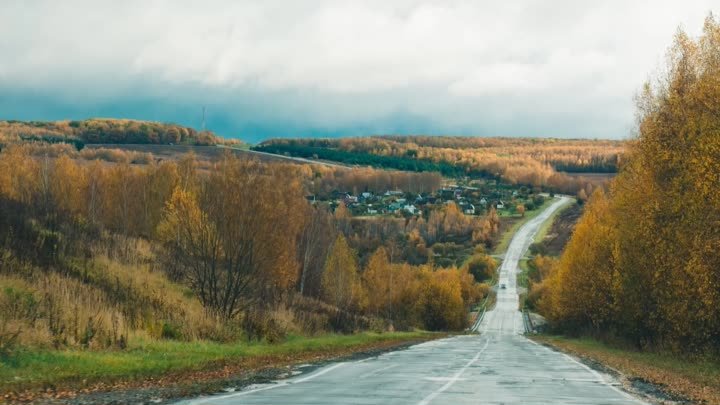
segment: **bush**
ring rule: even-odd
[[[172,324],[167,322],[163,322],[161,330],[161,338],[166,339],[178,340],[182,338],[182,333],[179,328]]]

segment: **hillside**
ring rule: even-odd
[[[78,121],[18,121],[14,120],[0,121],[0,144],[5,144],[23,141],[38,141],[52,143],[72,143],[80,150],[85,144],[129,144],[194,145],[213,145],[239,142],[229,141],[209,131],[201,131],[171,123],[165,123],[124,119],[103,119],[95,118]]]
[[[258,151],[302,157],[335,161],[348,164],[416,171],[435,171],[449,177],[469,177],[501,180],[513,184],[542,187],[548,190],[574,194],[584,190],[589,196],[589,190],[602,183],[623,164],[623,156],[627,143],[623,141],[538,138],[489,138],[426,136],[375,136],[359,138],[324,139],[270,139],[253,148]]]

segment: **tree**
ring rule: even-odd
[[[433,272],[426,278],[423,284],[420,304],[421,314],[425,328],[429,330],[460,330],[466,326],[466,309],[463,301],[461,284],[457,270],[453,269],[441,269]]]
[[[484,282],[491,279],[495,276],[495,272],[497,268],[497,263],[491,256],[484,254],[480,254],[472,257],[472,258],[467,265],[467,269],[477,282]]]
[[[331,248],[326,261],[322,281],[323,297],[327,302],[344,310],[362,309],[365,304],[365,298],[358,271],[357,259],[354,252],[349,246],[345,237],[341,233],[336,239]]]
[[[169,259],[166,265],[169,272],[179,274],[187,279],[205,306],[221,318],[228,319],[235,317],[246,308],[259,303],[267,304],[296,284],[298,274],[296,244],[303,221],[299,204],[305,204],[299,184],[282,178],[283,174],[253,162],[245,162],[227,155],[215,170],[199,183],[197,192],[176,187],[168,203],[158,232],[167,249]],[[247,198],[242,190],[263,191],[270,204],[259,198]],[[283,223],[283,232],[277,232],[277,223]],[[284,187],[277,187],[279,181]]]
[[[522,216],[520,217],[524,217],[526,208],[524,204],[519,204],[516,207],[516,211]]]
[[[331,215],[323,208],[313,205],[309,205],[305,208],[307,221],[301,233],[298,250],[300,263],[300,274],[298,288],[299,294],[307,294],[308,286],[311,291],[316,291],[322,274],[322,269],[324,265],[330,243],[334,238],[335,231],[332,221]]]
[[[368,311],[376,315],[382,315],[386,317],[390,317],[389,308],[392,303],[392,290],[398,287],[393,284],[393,272],[385,248],[379,247],[370,258],[363,274],[363,278],[368,296]]]
[[[694,40],[680,30],[669,53],[665,77],[646,85],[638,98],[638,137],[623,160],[622,169],[612,183],[608,198],[599,187],[593,193],[554,274],[547,281],[547,297],[541,299],[541,306],[554,324],[566,330],[590,330],[596,333],[611,331],[639,347],[660,347],[677,351],[706,352],[715,348],[720,340],[720,261],[720,190],[717,186],[720,167],[720,24],[710,15],[706,20],[702,36]],[[587,187],[577,193],[582,200],[591,189]]]

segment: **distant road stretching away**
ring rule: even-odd
[[[363,360],[333,363],[306,374],[268,384],[250,387],[242,391],[180,402],[185,405],[264,404],[292,405],[311,404],[406,404],[413,405],[448,404],[644,404],[622,390],[610,376],[602,375],[568,356],[539,345],[522,336],[523,326],[516,287],[516,276],[519,260],[530,245],[542,222],[561,206],[567,197],[561,197],[535,218],[523,225],[512,239],[500,271],[500,283],[505,283],[508,288],[499,290],[496,308],[487,313],[481,324],[481,335],[468,335],[433,341]]]

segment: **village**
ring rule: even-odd
[[[428,216],[430,211],[439,207],[443,204],[456,204],[464,214],[472,216],[483,216],[491,209],[495,209],[499,216],[523,216],[526,211],[533,210],[543,205],[547,195],[526,186],[516,186],[500,183],[492,179],[481,182],[474,181],[468,184],[447,184],[434,192],[416,193],[400,190],[387,190],[378,192],[368,191],[354,193],[349,191],[335,190],[326,195],[311,195],[306,198],[314,204],[327,204],[332,211],[342,203],[354,217],[385,216],[411,217],[416,216]]]

